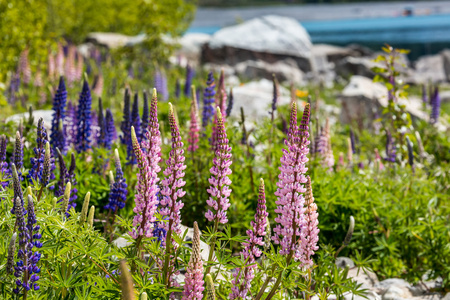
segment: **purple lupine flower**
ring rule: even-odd
[[[441,101],[438,88],[436,85],[431,105],[432,106],[430,118],[430,123],[432,124],[436,124],[438,121],[440,113],[440,109]]]
[[[311,256],[313,256],[319,247],[317,245],[319,237],[318,234],[320,230],[318,228],[318,219],[317,206],[315,202],[314,204],[314,199],[312,191],[311,179],[307,175],[307,181],[305,185],[306,190],[305,195],[305,220],[304,227],[301,229],[302,233],[301,238],[302,256],[301,260],[304,266],[311,267],[313,263]]]
[[[61,127],[64,128],[63,124],[65,117],[65,108],[67,100],[67,93],[63,76],[60,77],[59,85],[53,100],[53,109],[51,129],[50,139],[53,149],[59,148],[65,154],[66,146],[66,138],[63,130],[61,130]]]
[[[57,75],[61,76],[64,75],[64,51],[63,47],[61,43],[58,43],[58,50],[56,56],[55,64],[56,64]]]
[[[28,213],[27,222],[25,226],[25,217],[26,212],[20,204],[20,200],[16,198],[17,210],[17,214],[16,212],[19,235],[19,240],[18,261],[13,269],[15,270],[14,274],[17,279],[16,282],[17,287],[12,291],[17,294],[23,289],[25,295],[30,289],[39,290],[40,286],[36,283],[39,279],[40,268],[37,265],[42,255],[37,251],[33,252],[33,248],[41,248],[43,244],[39,241],[41,238],[41,234],[39,233],[40,227],[39,225],[34,225],[37,223],[34,208],[33,198],[30,194],[28,197],[28,205],[27,209]]]
[[[99,97],[98,103],[98,107],[97,124],[99,128],[99,133],[97,141],[97,145],[101,146],[106,147],[106,122],[103,111],[102,99],[100,98]]]
[[[122,144],[126,145],[127,155],[126,159],[128,164],[136,164],[136,159],[135,155],[133,151],[133,147],[131,139],[131,129],[132,123],[131,119],[130,100],[130,93],[127,87],[125,91],[124,102],[123,116],[123,120],[121,124],[122,135],[120,139],[121,139]]]
[[[180,98],[181,90],[180,82],[178,78],[176,79],[175,90],[175,96],[178,100]]]
[[[65,133],[66,141],[66,146],[69,146],[75,144],[76,140],[77,130],[78,126],[77,119],[77,115],[75,105],[74,106],[70,100],[67,105],[67,114],[65,118],[64,119],[64,123],[62,131]]]
[[[93,88],[93,92],[96,96],[100,97],[102,95],[104,86],[104,81],[102,73],[100,73],[96,78]]]
[[[192,86],[192,94],[193,98],[191,102],[190,121],[190,125],[188,141],[189,146],[188,147],[188,152],[194,153],[198,148],[199,134],[200,133],[198,133],[200,129],[199,127],[198,110],[196,97],[195,88],[196,87]]]
[[[9,184],[9,180],[11,175],[9,169],[8,164],[6,161],[6,159],[7,137],[5,135],[1,135],[0,138],[0,186],[4,188],[6,188]]]
[[[182,300],[199,300],[203,299],[204,284],[203,277],[203,264],[201,254],[200,235],[200,231],[197,222],[194,222],[194,233],[192,243],[192,250],[190,259],[186,271],[185,282]]]
[[[191,93],[191,89],[192,81],[194,77],[195,73],[193,68],[188,64],[187,63],[186,70],[186,76],[184,88],[184,95],[187,97],[189,97]]]
[[[274,219],[278,223],[274,229],[273,241],[281,246],[279,253],[303,262],[304,255],[303,250],[299,242],[302,234],[302,229],[305,225],[304,207],[305,199],[303,194],[306,190],[303,185],[308,181],[305,175],[307,169],[306,164],[309,159],[307,155],[309,151],[309,137],[308,128],[310,113],[310,105],[306,104],[303,114],[300,131],[297,125],[297,107],[295,102],[291,102],[291,115],[290,126],[288,136],[285,140],[285,144],[287,148],[283,150],[283,154],[281,161],[279,180],[275,194],[278,200],[276,201],[277,207],[274,211],[279,215]]]
[[[169,95],[167,87],[167,80],[165,76],[161,71],[157,71],[155,74],[154,79],[154,86],[157,90],[159,94],[160,94],[163,101],[167,101],[169,97]]]
[[[121,166],[120,158],[119,157],[119,153],[117,149],[115,149],[115,161],[116,175],[114,179],[114,183],[112,184],[109,196],[109,200],[108,204],[103,208],[112,211],[115,215],[119,209],[123,209],[125,206],[128,193],[127,187],[126,180],[123,175],[124,175]]]
[[[67,212],[68,211],[73,207],[74,208],[76,207],[77,191],[76,184],[77,186],[77,181],[75,176],[76,162],[74,153],[71,153],[71,161],[68,172],[67,177],[71,184],[71,195],[69,201],[68,208]],[[68,213],[65,214],[68,216]]]
[[[132,109],[131,116],[132,127],[133,125],[139,144],[141,141],[141,121],[139,113],[139,104],[138,93],[135,93]]]
[[[257,267],[255,263],[257,258],[261,256],[262,252],[260,247],[264,247],[264,236],[266,235],[267,219],[268,215],[266,208],[265,188],[263,179],[260,180],[258,203],[255,216],[255,220],[251,222],[252,229],[247,230],[248,239],[243,244],[244,248],[241,253],[247,265],[242,268],[238,268],[233,275],[234,277],[232,284],[231,292],[229,296],[230,299],[245,299],[250,288],[252,279],[254,278],[254,272]]]
[[[90,91],[89,86],[86,80],[83,83],[82,91],[80,95],[78,107],[77,112],[77,119],[78,127],[75,145],[75,148],[78,153],[84,152],[91,148],[91,108],[92,100]]]
[[[231,113],[233,106],[234,103],[233,90],[234,89],[230,88],[229,96],[228,97],[229,99],[228,104],[226,110],[226,117],[228,118],[231,114]]]
[[[43,179],[42,177],[44,168],[45,146],[48,141],[47,138],[47,133],[44,127],[44,122],[41,117],[38,122],[37,131],[36,146],[33,150],[35,154],[35,157],[30,158],[31,164],[31,168],[27,176],[30,183],[34,181],[39,181],[43,184]],[[54,161],[50,160],[49,170],[54,170]]]
[[[206,213],[205,216],[209,221],[213,221],[216,223],[226,224],[228,221],[226,212],[230,205],[229,201],[229,197],[232,191],[229,187],[231,181],[228,176],[232,173],[230,167],[232,163],[231,147],[228,140],[220,108],[217,108],[217,112],[216,114],[218,118],[217,124],[218,138],[217,147],[215,151],[215,156],[213,160],[213,167],[209,170],[212,175],[209,181],[211,185],[207,191],[210,195],[207,203],[210,208]]]
[[[167,239],[172,233],[181,234],[181,226],[180,211],[184,204],[181,199],[186,193],[183,189],[183,187],[186,183],[183,179],[185,174],[184,171],[186,169],[183,145],[178,126],[176,122],[172,104],[169,102],[169,118],[172,140],[172,147],[169,155],[169,159],[165,161],[167,166],[163,173],[165,177],[161,183],[161,193],[162,197],[159,210],[160,214],[164,217],[168,216],[168,221],[161,224],[159,226],[167,231]],[[166,245],[172,242],[166,240]]]
[[[138,139],[141,141],[145,139],[146,139],[146,133],[148,129],[149,119],[149,109],[148,96],[146,91],[144,91],[143,94],[143,101],[144,99],[143,108],[141,128],[141,137]]]
[[[115,139],[116,131],[113,116],[111,111],[108,107],[108,109],[106,109],[105,128],[105,148],[110,149]]]
[[[387,129],[386,132],[386,156],[384,159],[389,162],[394,163],[396,160],[396,147],[395,142],[392,137],[390,132]]]
[[[132,211],[136,214],[133,220],[133,231],[128,233],[135,239],[140,239],[145,236],[150,238],[152,235],[153,224],[156,220],[154,215],[156,211],[157,199],[156,195],[159,191],[157,184],[158,180],[157,173],[151,168],[144,152],[142,151],[136,136],[133,125],[131,128],[131,134],[134,152],[137,159],[137,163],[139,170],[137,177],[135,200],[136,205]]]
[[[411,140],[410,140],[408,136],[406,136],[406,141],[408,153],[408,162],[412,169],[414,170],[414,161],[413,144]]]
[[[20,87],[21,82],[20,78],[20,74],[16,71],[17,72],[14,72],[11,78],[10,83],[8,89],[8,93],[9,97],[8,102],[9,104],[13,105],[16,103],[17,97],[16,97]]]
[[[205,128],[211,120],[213,116],[215,113],[214,105],[215,99],[215,93],[216,95],[215,89],[214,76],[212,71],[208,75],[207,86],[204,91],[203,103],[202,120],[202,127]]]

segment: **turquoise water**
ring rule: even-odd
[[[325,21],[317,21],[301,22],[310,35],[313,43],[325,43],[339,45],[344,45],[352,43],[358,43],[376,49],[380,49],[380,45],[387,43],[397,47],[401,47],[408,48],[413,50],[412,56],[414,57],[425,54],[437,52],[444,48],[450,48],[450,14],[444,14],[440,15],[379,18],[357,19]],[[221,28],[213,25],[209,27],[191,27],[187,32],[198,32],[212,34]]]

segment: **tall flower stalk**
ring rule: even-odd
[[[18,176],[20,180],[22,179],[22,175],[23,159],[24,154],[23,151],[23,144],[22,137],[19,131],[16,132],[15,140],[15,144],[13,153],[13,157],[12,159],[17,171]]]
[[[66,148],[66,138],[64,132],[64,128],[63,124],[65,117],[65,108],[67,100],[67,93],[64,79],[61,75],[59,85],[53,100],[53,109],[50,139],[53,149],[59,148],[64,154]]]
[[[185,174],[184,171],[186,169],[183,145],[181,138],[180,133],[175,117],[173,108],[171,103],[169,103],[169,119],[172,141],[172,145],[168,160],[166,160],[166,168],[163,172],[165,177],[161,183],[161,192],[162,198],[160,202],[160,213],[163,218],[167,216],[167,221],[160,224],[160,227],[166,230],[165,251],[165,258],[163,271],[162,275],[165,283],[168,287],[174,282],[172,277],[176,271],[174,267],[175,253],[178,246],[173,240],[172,235],[181,233],[181,218],[180,211],[184,204],[181,199],[185,194],[183,187],[186,183],[183,179]]]
[[[131,104],[130,97],[130,93],[128,89],[125,90],[124,101],[123,116],[123,120],[120,127],[122,131],[121,142],[126,146],[127,152],[127,164],[135,164],[136,159],[134,154],[132,141],[131,138],[131,128],[132,124],[131,117],[131,110],[130,108]]]
[[[91,148],[91,110],[92,100],[90,91],[89,86],[86,80],[83,83],[82,91],[80,95],[78,107],[77,112],[77,116],[78,128],[76,137],[75,148],[78,153],[84,152]]]
[[[211,120],[214,114],[215,113],[213,103],[214,105],[215,99],[215,88],[214,77],[213,72],[208,73],[207,86],[204,91],[203,99],[204,103],[203,102],[202,121],[202,127],[205,128]]]
[[[105,126],[105,148],[110,149],[111,149],[113,143],[116,137],[116,131],[114,123],[114,119],[111,111],[108,107],[108,109],[106,109]]]
[[[126,180],[123,173],[120,160],[118,149],[115,149],[115,161],[116,175],[114,181],[111,185],[111,188],[109,196],[109,200],[108,204],[103,209],[109,210],[108,219],[112,215],[113,219],[111,222],[111,227],[113,226],[116,214],[119,209],[124,209],[128,193]]]
[[[142,133],[141,126],[141,121],[139,113],[139,100],[138,93],[135,93],[134,99],[132,107],[131,118],[132,126],[133,126],[137,137],[139,142],[141,141],[141,131]]]
[[[232,283],[233,285],[231,289],[232,291],[228,298],[233,299],[245,299],[250,288],[252,279],[254,278],[254,272],[257,267],[255,263],[257,258],[261,256],[262,252],[260,248],[264,246],[264,237],[266,234],[267,220],[268,214],[266,209],[265,186],[262,178],[260,181],[258,202],[254,221],[251,221],[252,229],[246,231],[249,237],[244,244],[244,249],[240,252],[245,261],[245,266],[242,268],[238,268],[233,275],[234,277]]]
[[[5,135],[1,135],[0,138],[0,180],[1,178],[0,185],[1,187],[5,188],[8,186],[10,177],[10,171],[8,167],[8,163],[6,161],[7,138]]]
[[[209,170],[212,176],[209,179],[210,186],[207,191],[211,195],[207,201],[209,208],[205,215],[209,222],[214,222],[213,237],[210,244],[210,251],[208,261],[211,261],[214,251],[216,240],[215,232],[217,232],[219,223],[224,224],[228,223],[227,210],[230,206],[229,199],[232,190],[229,188],[231,181],[228,176],[232,173],[230,167],[232,163],[231,157],[232,157],[231,151],[232,149],[228,140],[220,108],[217,108],[217,133],[218,140],[213,161],[213,167]],[[209,273],[211,267],[207,267],[206,273]]]

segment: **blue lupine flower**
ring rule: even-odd
[[[63,124],[65,117],[65,108],[67,100],[67,93],[63,76],[60,77],[59,85],[53,100],[53,109],[50,139],[50,142],[53,148],[54,149],[59,148],[64,154],[66,149],[66,137],[65,139],[64,129],[62,130],[60,129],[64,128]]]
[[[19,243],[18,258],[19,260],[14,268],[14,274],[17,279],[16,282],[17,287],[12,291],[18,295],[21,289],[28,291],[31,289],[38,290],[40,288],[37,282],[39,278],[40,269],[37,265],[42,255],[37,251],[32,252],[34,247],[38,249],[42,247],[40,240],[42,236],[39,232],[40,228],[40,225],[35,225],[37,222],[35,214],[33,199],[30,194],[28,197],[28,207],[26,212],[20,204],[20,200],[16,199],[17,208],[16,212],[19,235]],[[24,217],[26,213],[28,214],[27,222],[25,226],[25,219]],[[29,271],[25,277],[25,270]],[[28,262],[26,266],[24,262]]]
[[[126,89],[125,92],[124,100],[123,119],[121,126],[122,133],[121,140],[122,144],[126,145],[127,153],[127,160],[128,164],[132,164],[136,160],[134,154],[131,137],[131,126],[132,126],[130,106],[130,94],[128,89]]]
[[[159,226],[161,222],[157,221],[153,223],[154,227],[152,234],[154,238],[155,236],[160,243],[161,241],[161,245],[162,247],[162,242],[165,241],[166,237],[166,233],[167,233],[165,229]],[[158,188],[157,198],[158,200],[158,204],[155,206],[159,207],[159,204],[162,198],[162,197]],[[167,216],[163,218],[165,219],[163,220],[168,220],[168,216]]]
[[[395,163],[396,159],[396,146],[389,131],[386,131],[386,156],[384,159],[389,162]]]
[[[116,174],[114,182],[111,186],[111,190],[109,196],[109,200],[108,204],[103,208],[107,210],[109,209],[113,211],[112,212],[116,213],[118,209],[123,209],[125,206],[128,192],[127,187],[126,180],[124,177],[118,152],[117,148],[115,151],[115,160]]]
[[[352,129],[350,129],[350,137],[352,152],[354,155],[356,152],[355,136],[354,133]]]
[[[214,102],[215,104],[215,88],[214,77],[213,72],[209,72],[207,82],[207,86],[204,91],[204,98],[203,100],[204,102],[202,114],[202,126],[205,128],[212,119],[215,113]]]
[[[23,208],[24,203],[23,198],[23,192],[21,186],[21,180],[18,175],[17,169],[14,163],[12,164],[11,165],[11,169],[13,184],[14,195],[14,199],[18,199],[17,198],[21,200],[21,202],[20,202]],[[14,214],[16,213],[16,201],[14,201],[13,204],[13,208],[11,209],[11,213]]]
[[[158,97],[162,100],[167,101],[169,97],[169,95],[167,87],[167,80],[165,76],[162,72],[158,71],[155,73],[154,80],[154,86],[159,94],[160,94],[160,97]]]
[[[46,129],[44,127],[44,122],[41,117],[38,122],[37,131],[36,146],[33,150],[36,156],[30,158],[31,163],[31,167],[27,176],[30,183],[34,181],[42,181],[42,175],[44,162],[45,150],[45,144],[48,142]]]
[[[440,113],[440,109],[441,101],[438,88],[436,85],[432,100],[431,105],[432,106],[430,118],[430,123],[432,124],[436,124],[438,121]]]
[[[0,180],[1,178],[0,185],[4,188],[8,187],[10,176],[11,176],[8,164],[6,161],[6,155],[7,139],[5,135],[1,135],[0,138]]]
[[[110,109],[107,109],[106,111],[105,126],[105,148],[110,149],[111,149],[111,147],[115,137],[115,128],[114,121],[112,113]]]
[[[54,193],[56,197],[60,197],[64,194],[65,188],[68,182],[72,183],[71,184],[71,194],[67,211],[70,211],[70,208],[76,208],[77,191],[76,186],[77,182],[75,177],[75,173],[76,163],[74,153],[71,154],[71,164],[69,169],[67,169],[64,158],[59,149],[57,149],[60,171],[60,177],[58,181],[58,185]],[[69,216],[68,212],[66,212],[66,216]],[[63,200],[61,199],[58,201],[60,202]]]
[[[142,140],[140,140],[141,134],[141,121],[139,113],[139,104],[138,93],[135,93],[132,109],[131,116],[132,126],[134,127],[135,131],[137,137],[139,142]]]
[[[141,135],[140,141],[146,139],[146,133],[148,129],[149,121],[149,107],[148,96],[145,90],[143,93],[144,102],[143,107]]]
[[[89,86],[86,80],[84,80],[82,91],[80,95],[78,108],[77,113],[77,119],[78,127],[75,146],[76,151],[79,153],[86,151],[91,148],[91,110],[92,100],[90,91]]]
[[[193,68],[188,64],[186,68],[186,79],[184,89],[184,93],[186,97],[189,97],[191,93],[191,89],[192,81],[194,77],[195,73]]]

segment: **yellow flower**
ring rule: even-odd
[[[301,98],[303,97],[307,97],[309,93],[307,92],[309,91],[296,90],[295,95],[296,93],[296,96]]]

